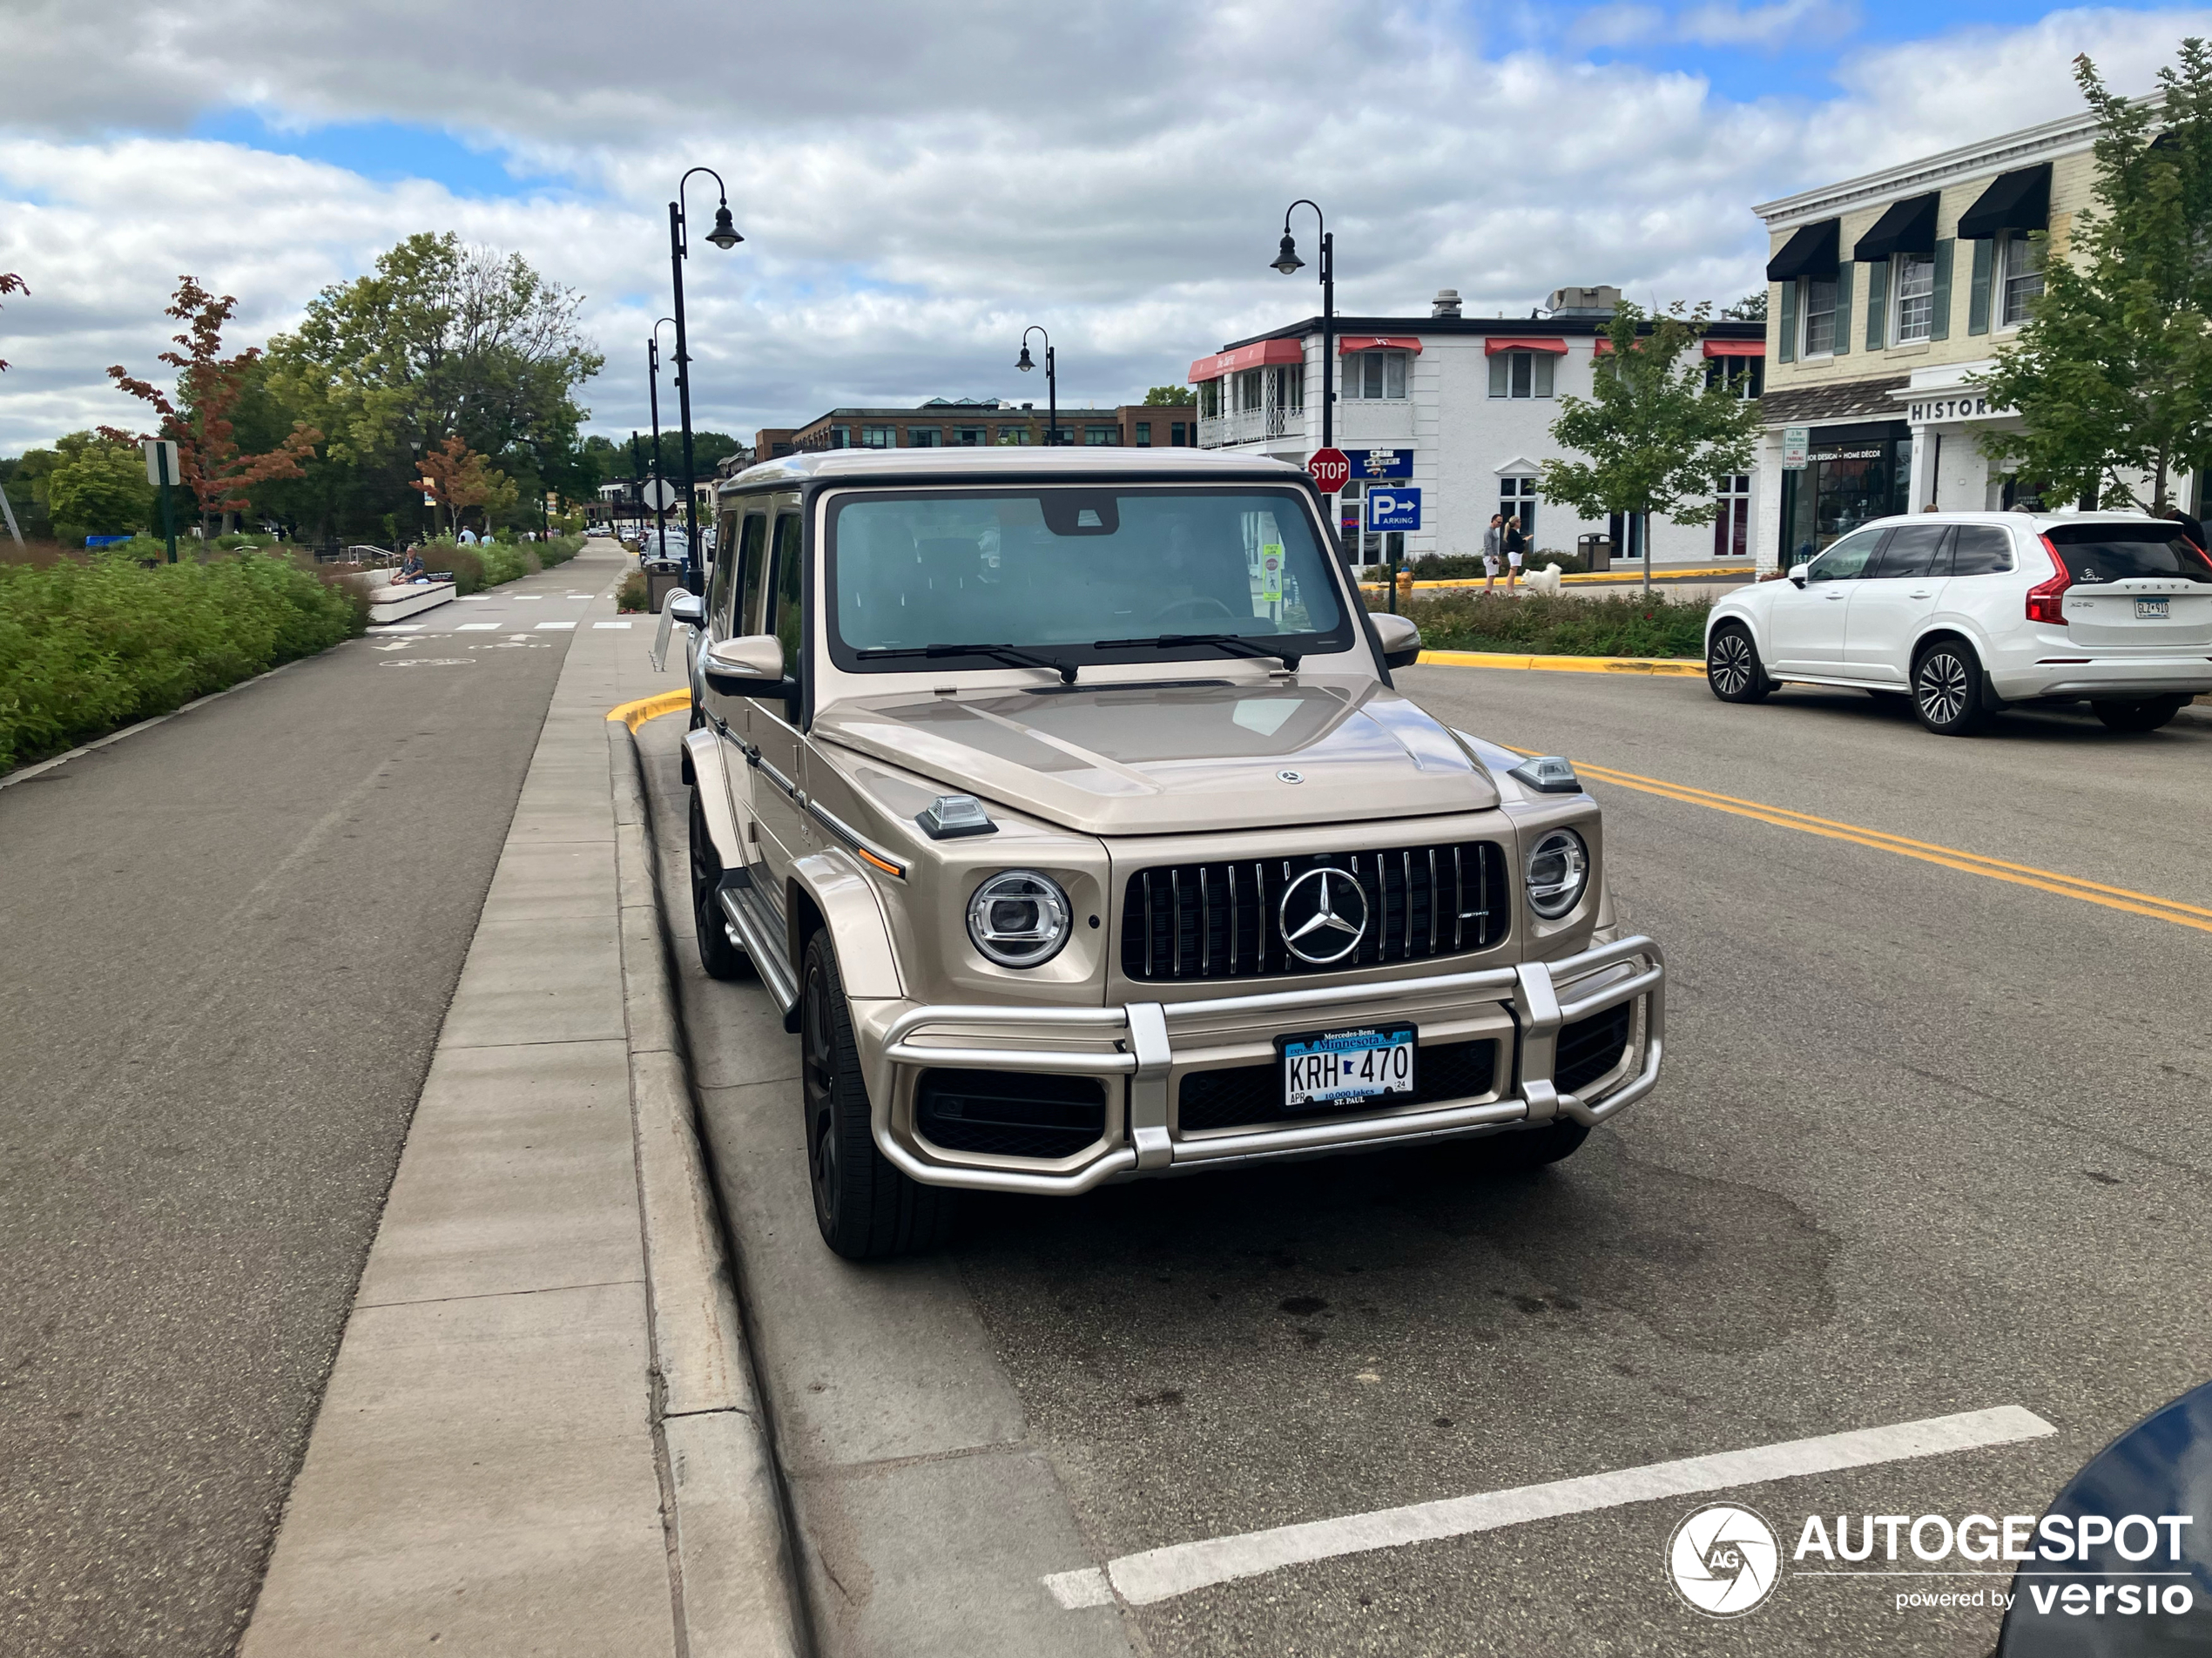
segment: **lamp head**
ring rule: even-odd
[[[725,252],[744,239],[734,226],[731,212],[725,202],[718,207],[713,227],[707,235],[706,239]]]
[[[1285,275],[1292,274],[1305,265],[1297,253],[1292,235],[1287,230],[1282,237],[1278,257],[1272,263],[1274,269]]]
[[[1028,372],[1032,370],[1035,367],[1025,341],[1022,346],[1016,365],[1018,371]]]

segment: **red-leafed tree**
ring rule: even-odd
[[[231,418],[261,350],[254,347],[227,359],[221,354],[221,333],[238,303],[233,296],[212,297],[189,275],[182,275],[167,315],[186,324],[186,331],[172,337],[178,349],[162,353],[158,360],[178,369],[175,398],[117,365],[106,371],[120,388],[150,405],[160,419],[155,435],[178,443],[180,481],[194,490],[203,518],[248,509],[253,487],[262,482],[303,476],[301,460],[310,457],[324,435],[300,421],[276,448],[260,455],[241,454]],[[140,438],[113,428],[102,428],[102,435],[127,443]]]
[[[0,273],[0,297],[13,293],[28,294],[29,291],[19,274],[9,273]],[[4,360],[0,360],[0,371],[5,371],[9,365]]]

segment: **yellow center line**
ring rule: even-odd
[[[1577,761],[1576,772],[1605,783],[1828,839],[1842,840],[1946,867],[2212,933],[2212,910],[2101,883],[1754,801]]]

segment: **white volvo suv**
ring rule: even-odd
[[[2141,732],[2165,725],[2193,696],[2212,691],[2212,561],[2173,521],[2118,514],[1945,513],[1885,518],[1844,536],[1786,576],[1738,590],[1714,605],[1707,627],[1708,684],[1723,702],[1759,702],[1781,683],[1845,686],[1911,698],[1924,725],[1940,735],[1967,735],[1993,712],[2018,704],[2087,702],[2109,728]]]

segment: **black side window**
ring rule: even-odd
[[[757,630],[765,563],[765,556],[768,520],[764,513],[753,513],[745,519],[737,556],[738,595],[735,619],[729,632],[734,636],[746,635]]]
[[[775,529],[774,563],[771,596],[772,610],[767,630],[774,632],[783,648],[787,672],[796,672],[802,638],[802,521],[796,513],[787,513],[778,517]]]
[[[1891,532],[1870,575],[1878,578],[1920,577],[1948,574],[1947,542],[1952,526],[1939,523],[1902,526]]]
[[[1953,577],[2006,572],[2012,568],[2011,539],[2006,531],[1993,526],[1962,525],[1958,528],[1950,573]]]

